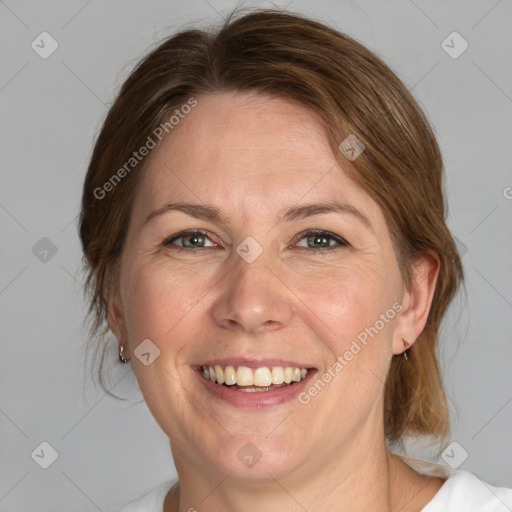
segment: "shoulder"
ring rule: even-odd
[[[512,489],[494,486],[477,477],[474,473],[463,470],[455,470],[441,464],[437,464],[409,457],[401,457],[407,464],[420,473],[444,478],[445,482],[430,502],[420,512],[510,512],[512,508]]]
[[[163,507],[165,496],[171,488],[177,481],[177,479],[164,482],[157,487],[149,491],[137,498],[130,501],[123,506],[108,510],[107,512],[163,512]]]
[[[457,471],[455,474],[448,478],[436,495],[431,501],[421,512],[468,512],[472,511],[479,512],[510,512],[512,509],[512,489],[508,488],[494,486],[482,480],[472,473],[467,471]]]

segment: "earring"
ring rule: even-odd
[[[408,348],[410,345],[410,343],[406,340],[403,337],[402,340],[405,349],[406,349],[403,353],[405,359],[408,360],[407,354]]]
[[[119,359],[122,363],[126,363],[130,360],[128,359],[126,359],[124,355],[124,345],[121,344],[119,347]]]

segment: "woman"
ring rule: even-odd
[[[126,80],[104,123],[94,149],[83,191],[80,231],[88,272],[94,335],[106,324],[118,339],[120,361],[131,362],[148,408],[169,439],[180,482],[167,482],[122,509],[128,511],[350,510],[415,511],[510,510],[512,490],[490,486],[470,473],[391,453],[387,445],[400,444],[405,435],[426,435],[445,446],[449,436],[449,416],[436,355],[439,325],[464,276],[460,259],[444,218],[442,158],[430,125],[407,89],[383,62],[357,42],[315,21],[285,12],[264,10],[229,18],[217,33],[190,29],[168,39],[146,57]]]

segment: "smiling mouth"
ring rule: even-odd
[[[199,366],[200,370],[204,378],[216,384],[229,387],[236,390],[246,392],[263,392],[281,388],[291,386],[305,379],[311,369],[307,368],[289,367],[280,367],[282,366],[250,368],[246,366],[228,366],[215,365],[213,366]]]

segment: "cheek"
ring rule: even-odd
[[[311,399],[310,404],[318,417],[326,416],[325,433],[330,432],[335,436],[336,426],[346,421],[346,411],[352,411],[353,425],[362,425],[375,406],[382,393],[388,369],[392,337],[397,315],[396,306],[398,269],[390,268],[386,269],[377,263],[373,265],[366,263],[352,264],[339,268],[325,276],[318,275],[314,278],[297,281],[301,292],[297,294],[305,305],[301,314],[328,350],[326,366],[306,390],[304,400]],[[331,423],[327,416],[339,418]],[[326,403],[331,403],[332,407],[326,408]]]
[[[195,264],[193,260],[185,262],[171,259],[162,255],[157,258],[151,256],[145,260],[133,260],[127,268],[123,299],[126,315],[126,322],[129,340],[132,349],[145,338],[151,339],[161,350],[165,350],[168,355],[175,354],[185,347],[196,335],[207,327],[205,315],[214,295],[218,294],[227,281],[222,276],[226,274],[225,270],[216,271],[207,265]]]
[[[126,310],[126,322],[129,334],[134,338],[149,338],[158,341],[170,335],[174,326],[178,324],[194,307],[204,294],[199,287],[205,287],[204,280],[191,272],[185,273],[169,269],[169,262],[165,261],[160,264],[133,265],[128,271],[129,276],[126,282],[124,298],[124,303]]]
[[[381,314],[385,314],[392,306],[395,297],[393,279],[390,272],[386,279],[386,272],[376,263],[371,265],[366,261],[359,264],[352,262],[342,267],[332,268],[327,272],[313,272],[307,275],[297,276],[296,280],[295,289],[304,307],[305,315],[308,310],[310,321],[317,326],[324,341],[330,340],[329,345],[336,354],[342,353],[350,342],[378,321]],[[379,324],[380,330],[385,331],[389,324],[388,322],[384,328]]]

